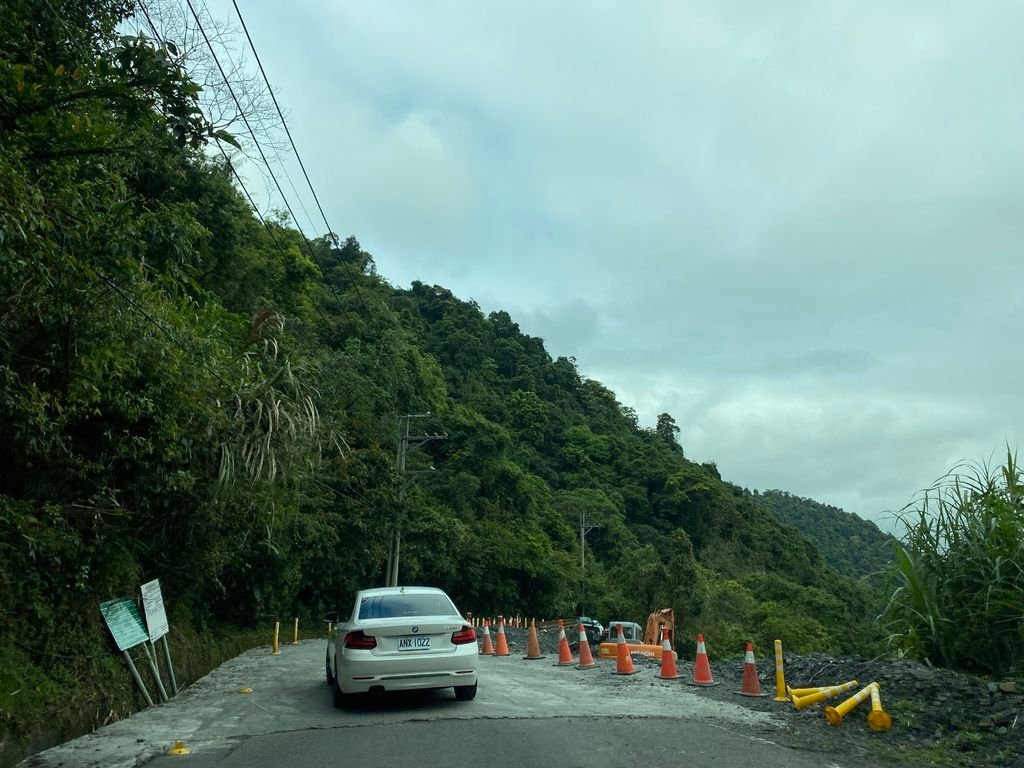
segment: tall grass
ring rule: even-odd
[[[884,615],[891,642],[905,652],[936,664],[995,674],[1024,670],[1024,478],[1015,454],[1008,450],[1005,465],[994,470],[987,465],[960,464],[899,513],[907,532],[896,546],[895,588]]]

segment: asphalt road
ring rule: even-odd
[[[335,710],[323,674],[324,641],[309,641],[297,646],[285,646],[276,658],[266,648],[256,649],[228,662],[169,702],[24,761],[25,768],[126,768],[130,766],[201,768],[205,766],[271,768],[370,763],[421,768],[457,765],[459,761],[500,761],[503,766],[586,766],[673,765],[775,768],[827,768],[838,765],[820,753],[798,751],[772,742],[782,723],[769,715],[711,699],[677,681],[660,681],[650,667],[631,677],[613,677],[611,665],[589,672],[553,667],[550,660],[526,662],[519,658],[480,658],[480,691],[473,702],[457,702],[450,690],[358,698],[345,710]],[[186,756],[163,756],[175,740],[183,740],[193,753]]]

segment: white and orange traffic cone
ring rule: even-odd
[[[698,633],[697,637],[696,656],[692,684],[697,686],[708,687],[716,685],[712,675],[704,639],[702,634]]]
[[[674,654],[669,637],[669,632],[667,627],[663,626],[662,631],[662,661],[660,674],[656,675],[659,679],[678,679],[679,677]]]
[[[492,643],[490,633],[490,628],[488,620],[484,618],[483,623],[483,640],[482,647],[480,651],[480,655],[489,655],[493,656],[495,652]]]
[[[559,661],[553,666],[574,666],[576,663],[572,655],[564,629],[564,624],[563,620],[559,619]]]
[[[617,645],[616,650],[617,654],[616,663],[616,671],[612,674],[619,675],[632,675],[638,673],[634,668],[630,652],[624,638],[623,630],[621,624],[617,624],[617,637],[616,641]]]
[[[583,670],[597,668],[599,665],[595,662],[590,649],[588,639],[585,631],[584,624],[579,624],[579,661],[577,668]]]
[[[753,652],[753,646],[752,642],[747,642],[746,649],[741,687],[739,694],[750,697],[767,697],[768,693],[762,693]]]
[[[533,621],[530,626],[528,640],[527,655],[522,658],[526,660],[537,660],[547,658],[540,651],[535,621]]]
[[[504,630],[505,621],[503,616],[499,615],[498,620],[498,626],[495,651],[494,655],[498,657],[510,656],[510,652]]]

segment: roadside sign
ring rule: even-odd
[[[119,598],[104,602],[100,606],[100,610],[120,651],[126,651],[131,648],[147,641],[148,637],[141,617],[134,601],[129,598]]]
[[[169,629],[158,578],[140,586],[145,615],[149,633],[149,639],[152,644],[168,633]]]

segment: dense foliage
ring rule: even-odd
[[[1024,494],[1024,476],[1014,454],[1008,451],[1005,465],[994,470],[976,466],[959,467],[940,480],[902,513],[907,532],[896,552],[898,586],[885,613],[893,642],[905,651],[943,665],[1001,674],[1011,669],[1024,670]]]
[[[777,490],[759,492],[755,490],[753,496],[758,505],[766,509],[782,522],[796,527],[819,551],[828,565],[841,573],[859,577],[882,574],[893,565],[892,536],[881,532],[874,523],[835,507]]]
[[[355,589],[381,582],[390,529],[403,530],[401,581],[440,584],[468,611],[570,616],[581,603],[593,616],[643,619],[653,609],[672,605],[683,619],[683,638],[701,629],[716,655],[737,654],[748,637],[765,650],[780,636],[791,650],[852,650],[870,643],[871,595],[855,581],[828,569],[813,544],[766,512],[746,491],[722,480],[715,466],[686,460],[669,413],[649,430],[599,382],[583,377],[572,358],[551,359],[540,339],[523,334],[507,312],[489,313],[437,286],[391,287],[355,239],[306,241],[280,220],[260,223],[234,188],[227,165],[210,157],[209,142],[232,139],[209,128],[195,106],[196,89],[168,49],[115,31],[132,6],[119,0],[12,0],[0,8],[0,318],[0,637],[0,706],[8,733],[31,727],[12,690],[70,688],[112,673],[110,643],[100,623],[97,604],[159,576],[173,621],[198,625],[213,617],[248,624],[294,615],[315,619]],[[409,484],[396,480],[394,461],[399,416],[430,411],[414,426],[449,435],[411,452],[409,471],[436,467]],[[97,718],[125,709],[98,684],[87,705]],[[582,510],[597,527],[587,537],[585,581],[581,579],[578,521]]]

